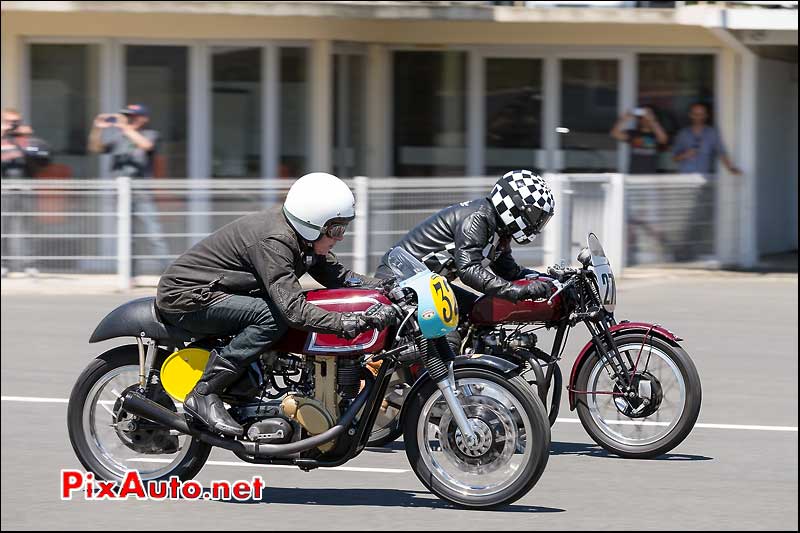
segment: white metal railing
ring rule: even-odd
[[[199,180],[173,179],[136,180],[121,178],[114,180],[2,180],[2,262],[12,271],[31,266],[45,272],[117,274],[120,287],[128,288],[138,274],[158,275],[176,257],[205,236],[234,219],[283,201],[292,180],[226,179]],[[514,255],[519,263],[536,266],[573,261],[590,230],[599,236],[613,265],[618,269],[630,264],[663,263],[713,258],[721,236],[728,239],[737,237],[718,232],[714,182],[700,175],[627,176],[619,174],[545,174],[556,198],[556,214],[541,238],[529,246],[515,247]],[[335,252],[359,272],[373,272],[383,254],[410,229],[445,206],[488,195],[496,177],[422,178],[356,178],[346,181],[357,198],[357,217],[347,237]]]

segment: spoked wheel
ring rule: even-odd
[[[611,376],[613,372],[609,366],[605,366],[595,351],[591,354],[579,373],[576,383],[577,390],[586,392],[577,395],[577,411],[583,426],[595,442],[610,452],[629,458],[651,458],[667,453],[683,441],[692,429],[698,417],[701,403],[701,386],[697,370],[686,352],[676,345],[669,344],[658,338],[641,334],[629,334],[614,339],[630,373],[636,364],[636,372],[632,379],[632,390],[623,390]]]
[[[139,378],[138,354],[135,346],[123,346],[106,352],[91,362],[78,379],[71,394],[68,407],[68,427],[71,444],[82,465],[102,480],[122,480],[128,470],[137,470],[143,480],[166,479],[173,475],[185,480],[194,477],[204,464],[210,452],[210,446],[190,436],[175,432],[147,420],[134,417],[125,411],[122,400],[126,392],[137,389]],[[156,384],[157,389],[148,394],[154,401],[175,412],[182,412],[182,404],[177,404]]]
[[[408,398],[407,412],[403,423],[406,452],[416,475],[425,486],[439,497],[468,508],[487,508],[508,504],[523,496],[535,485],[545,468],[549,455],[550,427],[541,401],[532,393],[528,384],[520,377],[507,378],[494,372],[477,368],[455,369],[455,377],[461,403],[477,437],[477,442],[470,446],[465,441],[440,391],[434,382],[429,381]]]

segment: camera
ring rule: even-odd
[[[109,116],[105,117],[105,122],[110,123],[116,123],[117,121],[117,117],[113,116]]]
[[[646,109],[641,107],[638,107],[634,109],[634,113],[633,114],[638,117],[642,117],[646,115]]]
[[[19,136],[24,134],[19,132],[19,128],[21,125],[21,121],[17,120],[12,120],[14,121],[9,121],[9,125],[7,130],[7,134],[13,136]]]

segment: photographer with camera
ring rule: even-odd
[[[22,116],[16,109],[6,108],[2,110],[2,177],[12,179],[32,179],[50,162],[50,150],[48,145],[42,140],[33,136],[33,131],[30,126],[22,123]],[[10,265],[30,275],[38,275],[38,270],[30,266],[31,247],[29,239],[18,235],[30,234],[29,217],[19,216],[9,216],[7,232],[13,237],[8,240],[8,256],[18,257],[16,261],[9,260]],[[16,187],[3,197],[3,211],[10,212],[30,213],[35,207],[35,195],[24,186]],[[9,268],[2,266],[3,277],[9,272]]]
[[[33,131],[31,127],[22,123],[22,118],[20,113],[14,109],[7,108],[2,111],[2,178],[32,178],[44,167],[50,162],[50,148],[44,141],[33,136]]]
[[[95,118],[89,138],[89,148],[92,152],[110,154],[112,158],[112,174],[113,178],[126,177],[137,179],[148,179],[154,177],[154,163],[158,148],[159,134],[156,130],[145,128],[151,118],[148,108],[141,104],[129,104],[118,113],[112,114],[102,113]],[[144,191],[137,191],[133,196],[132,211],[143,224],[143,233],[148,234],[148,238],[153,255],[159,256],[159,271],[154,273],[161,274],[168,264],[169,248],[161,235],[162,231],[158,218],[158,210],[150,194]]]
[[[612,137],[619,141],[628,143],[631,147],[630,160],[628,174],[653,174],[657,173],[659,147],[668,143],[668,136],[660,124],[653,109],[649,107],[638,107],[631,112],[627,112],[618,119],[610,133]],[[634,127],[627,129],[622,129],[627,125],[635,119]]]

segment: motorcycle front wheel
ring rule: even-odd
[[[457,395],[478,439],[472,447],[467,445],[437,384],[429,380],[408,397],[403,422],[405,449],[410,463],[419,480],[434,494],[457,505],[469,508],[484,509],[506,505],[524,496],[536,483],[544,471],[549,457],[550,427],[544,408],[525,381],[518,376],[509,378],[489,370],[471,367],[455,369]]]
[[[68,403],[67,422],[70,441],[75,452],[82,465],[102,480],[121,481],[129,470],[137,470],[142,480],[163,480],[175,475],[182,480],[192,479],[204,465],[211,450],[211,446],[193,437],[173,431],[146,420],[133,417],[124,410],[122,399],[128,390],[138,389],[139,375],[138,353],[136,346],[128,345],[112,349],[94,359],[82,373],[74,386]],[[150,384],[147,396],[168,409],[178,412],[182,405],[176,405],[159,384]]]
[[[694,426],[699,414],[702,394],[699,376],[691,359],[683,349],[656,337],[639,334],[625,334],[614,339],[630,373],[636,366],[636,372],[633,378],[634,394],[627,397],[611,377],[613,373],[593,349],[579,372],[575,386],[580,392],[576,394],[577,412],[583,426],[595,442],[608,451],[622,457],[643,459],[657,457],[673,449],[686,438]]]

